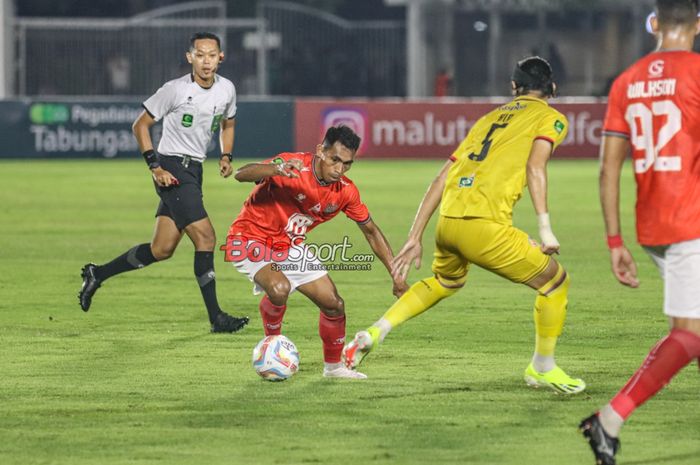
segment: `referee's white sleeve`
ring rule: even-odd
[[[175,86],[170,83],[166,83],[153,95],[144,102],[142,103],[144,108],[155,121],[159,121],[161,119],[169,112],[170,112],[174,105],[176,94]]]

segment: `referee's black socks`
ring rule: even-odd
[[[207,310],[210,322],[213,324],[218,314],[221,313],[216,294],[216,287],[214,267],[214,252],[202,251],[195,251],[194,264],[194,273],[199,285]]]
[[[101,282],[117,274],[145,267],[157,261],[153,255],[149,243],[145,243],[134,247],[122,255],[116,258],[110,262],[104,265],[98,266],[96,270],[96,276]]]

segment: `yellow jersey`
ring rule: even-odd
[[[552,142],[553,150],[565,139],[568,129],[568,121],[564,115],[551,107],[544,100],[529,96],[520,96],[480,118],[450,158],[454,163],[448,173],[441,203],[440,214],[445,217],[462,218],[469,217],[490,219],[503,223],[512,223],[512,210],[527,183],[526,166],[534,140],[543,139]]]

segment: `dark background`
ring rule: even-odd
[[[16,2],[18,16],[113,17],[129,17],[149,10],[184,2],[169,0],[64,0],[49,2],[45,0],[20,0]],[[306,5],[335,14],[347,19],[404,19],[405,9],[401,7],[386,7],[383,0],[298,0],[290,2]],[[256,15],[257,0],[227,0],[228,17],[252,17]]]

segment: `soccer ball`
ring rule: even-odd
[[[265,336],[256,346],[253,351],[252,363],[255,370],[259,376],[268,381],[282,381],[287,379],[294,375],[297,371],[299,366],[299,354],[295,344],[286,337],[282,335]]]

